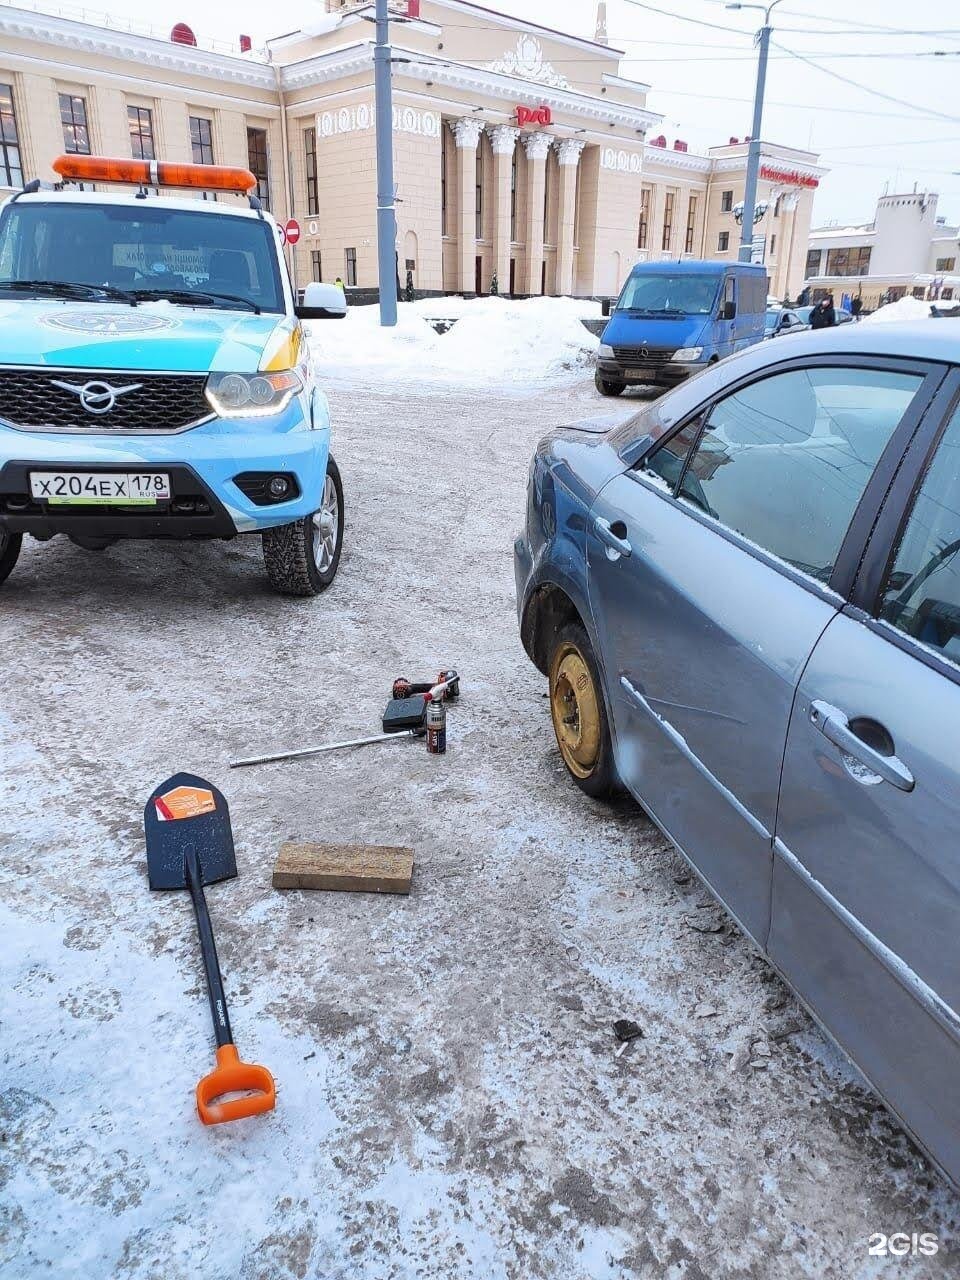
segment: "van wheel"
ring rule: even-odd
[[[561,628],[553,640],[548,663],[550,706],[554,730],[562,758],[575,783],[587,794],[598,799],[610,798],[620,789],[614,765],[609,727],[597,663],[587,633],[580,622],[570,622]]]
[[[336,575],[342,550],[344,505],[341,478],[335,461],[329,456],[320,510],[290,524],[262,531],[264,562],[271,585],[281,594],[303,597],[316,596],[332,583]]]
[[[621,395],[625,389],[625,384],[606,380],[597,372],[595,375],[595,385],[597,389],[602,395],[613,397]]]
[[[0,528],[0,584],[8,577],[17,562],[22,546],[22,533],[11,533],[8,529]]]

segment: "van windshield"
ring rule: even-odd
[[[76,289],[88,284],[148,301],[154,295],[180,305],[232,306],[274,312],[285,310],[272,225],[268,221],[213,212],[163,208],[163,201],[114,204],[24,201],[8,206],[0,223],[0,283],[27,295],[31,282],[43,285],[47,293],[55,283]]]
[[[627,310],[653,316],[692,315],[709,315],[713,310],[721,278],[718,274],[666,273],[640,274],[629,277],[617,302],[616,310]]]

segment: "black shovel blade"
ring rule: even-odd
[[[185,857],[191,847],[197,852],[203,885],[237,877],[237,869],[228,806],[221,792],[210,783],[194,775],[179,772],[154,790],[145,806],[144,823],[150,888],[154,890],[187,888]]]

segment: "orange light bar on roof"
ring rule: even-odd
[[[256,189],[257,181],[253,173],[244,168],[214,165],[188,164],[70,154],[59,156],[53,163],[53,169],[64,180],[117,183],[226,191],[247,194]]]

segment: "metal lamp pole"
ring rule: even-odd
[[[388,327],[397,325],[395,188],[393,170],[393,153],[391,57],[387,0],[376,0],[376,39],[374,54],[376,123],[378,271],[380,320],[382,326]]]
[[[762,117],[769,44],[772,28],[770,24],[771,11],[780,0],[773,0],[769,5],[727,3],[725,7],[730,10],[758,9],[764,12],[764,24],[757,36],[759,55],[755,93],[752,130],[748,153],[741,237],[738,255],[739,261],[749,263],[752,259],[754,216],[760,162]]]

